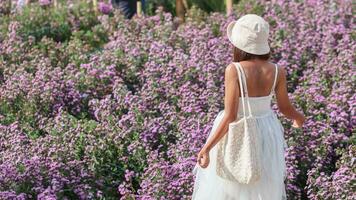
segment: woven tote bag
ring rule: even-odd
[[[243,117],[234,121],[229,124],[228,132],[223,137],[217,144],[217,154],[216,173],[221,177],[228,180],[245,184],[249,184],[258,181],[260,178],[262,169],[260,155],[260,144],[258,140],[256,119],[252,114],[247,91],[247,86],[245,77],[241,75],[243,73],[241,65],[238,63],[234,63],[235,67],[237,68],[242,101]],[[247,104],[250,115],[246,115],[245,102],[245,94],[246,96]]]

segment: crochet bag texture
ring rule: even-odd
[[[254,183],[260,179],[262,169],[260,157],[260,144],[258,140],[256,119],[252,114],[247,91],[247,86],[246,81],[241,74],[243,70],[239,63],[234,63],[234,64],[238,71],[243,111],[243,117],[229,124],[228,132],[224,136],[217,144],[217,154],[216,173],[221,177],[228,180],[245,184]],[[247,104],[249,111],[249,116],[246,115],[245,106],[245,94],[247,97]]]

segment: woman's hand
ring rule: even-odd
[[[198,156],[197,161],[199,165],[203,168],[206,168],[209,164],[210,160],[209,159],[209,150],[203,147],[199,153],[198,152]]]
[[[293,123],[292,127],[297,128],[302,128],[303,125],[305,121],[305,116],[303,115],[302,114],[299,118],[294,120]]]

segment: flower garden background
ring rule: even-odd
[[[155,15],[135,18],[127,21],[121,14],[106,7],[103,14],[96,15],[87,4],[79,2],[55,9],[47,5],[34,4],[23,10],[22,14],[0,16],[0,199],[189,199],[192,192],[193,180],[192,170],[196,160],[196,156],[211,129],[213,119],[223,107],[223,71],[232,58],[232,49],[225,34],[227,23],[246,13],[255,13],[263,16],[271,24],[270,41],[273,55],[271,61],[286,68],[288,72],[288,89],[293,102],[308,118],[303,130],[291,129],[291,122],[279,115],[286,131],[285,136],[288,146],[286,153],[288,175],[286,183],[289,200],[309,199],[314,200],[347,200],[356,199],[355,138],[356,75],[355,64],[355,20],[352,0],[259,1],[245,0],[234,6],[234,13],[228,16],[222,13],[206,13],[196,8],[189,10],[184,24],[178,25],[172,14],[158,9]]]

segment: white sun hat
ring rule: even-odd
[[[227,27],[227,34],[228,38],[233,45],[238,48],[248,53],[257,55],[261,55],[269,53],[270,49],[268,42],[269,32],[269,24],[261,17],[255,14],[246,14],[238,19],[237,21],[231,21]]]

